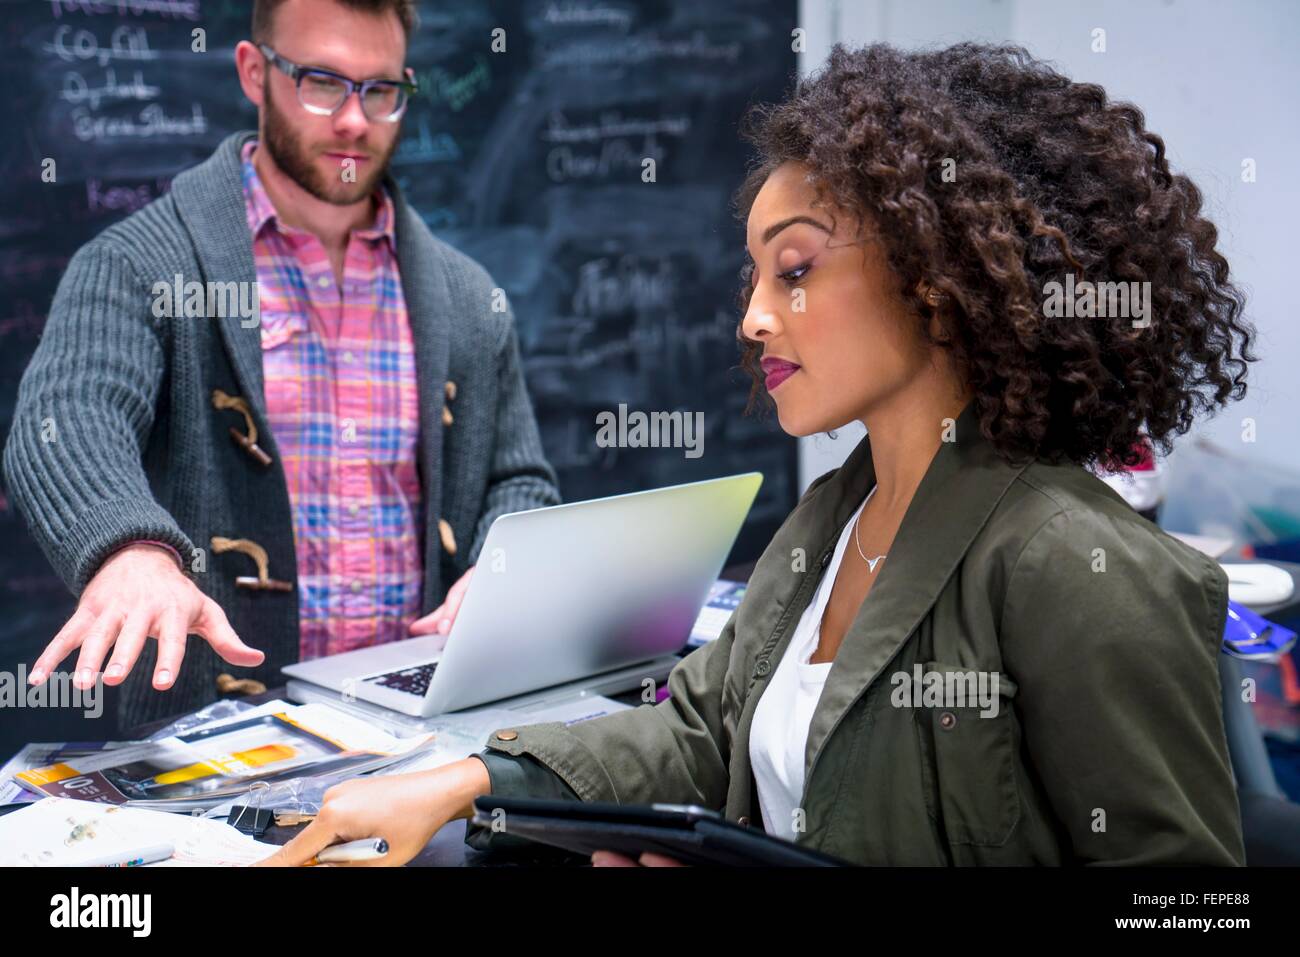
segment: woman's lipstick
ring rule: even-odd
[[[782,383],[801,368],[799,365],[777,357],[764,357],[759,363],[765,375],[765,386],[769,392],[773,391]]]

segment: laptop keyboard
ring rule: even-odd
[[[431,679],[437,666],[436,662],[428,663],[364,679],[380,686],[422,697],[426,694]]]

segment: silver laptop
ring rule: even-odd
[[[638,685],[640,673],[666,674],[683,647],[763,482],[757,472],[499,516],[491,526],[460,609],[449,635],[414,638],[290,665],[282,670],[303,685],[416,717],[427,717],[559,687],[570,693],[614,693],[621,675],[631,680],[621,691]]]

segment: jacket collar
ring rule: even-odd
[[[961,412],[953,424],[952,441],[942,442],[908,507],[877,580],[841,644],[812,717],[805,752],[805,788],[826,741],[859,697],[873,684],[927,614],[1009,487],[1026,467],[1009,465],[981,434],[973,401]],[[733,819],[754,814],[748,743],[754,709],[793,635],[813,592],[808,576],[819,575],[822,559],[828,559],[847,521],[876,482],[869,435],[860,442],[841,467],[809,491],[773,539],[750,580],[750,593],[762,592],[770,603],[774,632],[756,652],[750,685],[737,725],[737,746],[733,749],[727,815]]]
[[[840,646],[811,721],[806,750],[806,781],[824,742],[859,696],[872,684],[930,610],[1009,487],[1027,465],[1009,465],[981,433],[973,400],[956,419],[952,441],[942,442],[909,505],[878,578]],[[825,485],[814,519],[828,536],[838,534],[876,481],[868,436],[860,443],[843,466]]]

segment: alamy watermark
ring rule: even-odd
[[[50,926],[54,928],[128,928],[134,937],[148,937],[151,933],[151,912],[152,898],[150,893],[82,893],[79,887],[74,885],[67,894],[56,894],[50,898]]]
[[[700,412],[691,413],[682,411],[662,412],[628,411],[627,404],[619,404],[617,413],[605,410],[596,415],[596,446],[603,448],[631,448],[644,447],[685,448],[685,458],[699,458],[703,451],[704,413]]]
[[[1073,273],[1066,273],[1064,284],[1054,280],[1044,284],[1043,314],[1047,318],[1129,318],[1133,328],[1144,329],[1150,326],[1152,309],[1151,283],[1147,281],[1105,282],[1076,281]]]
[[[910,672],[900,670],[891,676],[890,682],[894,687],[890,697],[891,704],[897,708],[930,708],[979,706],[981,717],[996,717],[999,712],[999,694],[1000,677],[998,672],[980,671],[926,671],[918,662]]]
[[[180,274],[176,274],[172,281],[160,280],[151,287],[152,313],[155,318],[239,318],[242,328],[252,328],[260,323],[260,300],[257,282],[184,281]]]
[[[17,708],[66,708],[81,709],[85,718],[98,718],[103,714],[102,681],[99,674],[89,687],[79,688],[73,684],[74,672],[52,672],[47,680],[38,685],[30,685],[25,665],[19,664],[17,672],[0,671],[0,709]]]

